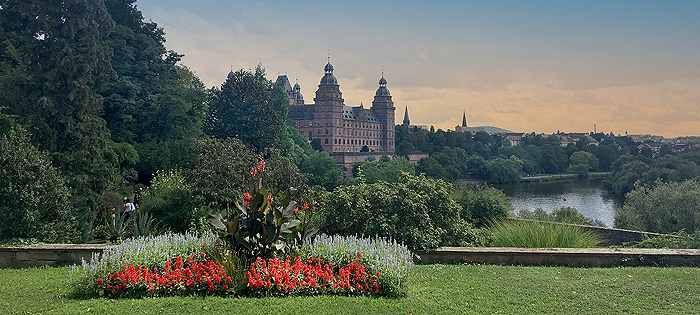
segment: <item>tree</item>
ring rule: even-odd
[[[12,86],[12,92],[2,96],[8,107],[8,113],[17,117],[17,121],[30,132],[33,142],[39,149],[50,151],[53,165],[64,174],[71,192],[71,202],[84,239],[88,237],[102,194],[108,187],[116,182],[118,170],[102,157],[109,134],[103,115],[103,99],[98,93],[114,74],[109,61],[111,56],[110,48],[102,41],[112,29],[114,24],[102,1],[67,0],[63,1],[15,0],[2,1],[0,13],[0,41],[11,58],[0,67],[0,80],[11,80],[0,83],[2,87]],[[15,78],[8,78],[7,73],[13,74]]]
[[[308,155],[300,162],[299,167],[300,171],[304,173],[311,174],[309,181],[309,185],[319,185],[330,191],[339,186],[342,176],[342,171],[340,166],[336,163],[334,159],[329,156],[327,152],[323,151],[315,151]]]
[[[396,157],[392,159],[384,158],[387,156],[383,156],[379,161],[369,161],[362,163],[359,167],[362,171],[364,178],[364,182],[370,184],[381,181],[392,182],[397,182],[404,172],[413,176],[415,173],[415,166],[404,157]]]
[[[624,206],[615,214],[615,227],[620,228],[663,233],[671,233],[684,229],[691,234],[700,229],[700,182],[696,180],[689,180],[682,182],[664,183],[658,180],[655,187],[651,188],[640,185],[628,194]]]
[[[203,138],[202,123],[206,113],[205,101],[208,95],[204,85],[194,73],[185,67],[177,65],[182,55],[166,49],[163,29],[151,21],[146,21],[132,0],[105,0],[106,7],[115,22],[115,27],[104,40],[114,53],[111,59],[112,67],[117,73],[101,92],[105,100],[105,119],[113,140],[118,143],[127,143],[133,146],[142,158],[136,166],[141,181],[148,182],[152,174],[161,169],[173,169],[183,164],[179,159],[183,157],[181,152],[186,152],[191,138]]]
[[[486,166],[490,179],[498,183],[511,183],[519,181],[520,177],[522,174],[521,167],[521,163],[519,161],[512,159],[504,159],[499,157],[499,158],[494,159],[487,162]]]
[[[597,168],[599,164],[598,158],[591,153],[583,151],[577,151],[572,154],[570,158],[570,163],[572,166],[577,165],[582,165],[588,170],[593,170]]]
[[[20,128],[13,128],[4,134],[0,134],[0,177],[3,183],[0,188],[0,239],[21,238],[35,238],[45,242],[61,241],[66,242],[74,241],[78,235],[75,217],[69,202],[69,191],[59,171],[52,166],[48,156],[31,145],[27,133]]]
[[[541,156],[540,165],[543,171],[547,173],[558,173],[562,171],[566,168],[567,161],[568,159],[565,152],[563,148],[556,144],[548,143],[540,147]],[[547,138],[552,140],[552,137]]]
[[[237,138],[259,150],[278,145],[280,136],[287,126],[286,120],[289,102],[288,98],[284,92],[271,81],[265,78],[264,70],[259,64],[253,72],[242,70],[230,74],[212,100],[210,106],[205,128],[206,133],[218,139]]]
[[[473,223],[477,226],[495,222],[509,215],[510,207],[506,199],[506,195],[500,190],[487,185],[470,185],[457,187],[453,193],[454,199],[462,208],[461,217]]]
[[[419,159],[416,169],[416,172],[423,173],[428,176],[439,179],[447,178],[449,176],[442,165],[433,157],[422,158],[420,161]]]

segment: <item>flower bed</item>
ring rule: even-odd
[[[320,258],[311,257],[305,261],[298,257],[294,257],[292,261],[288,255],[285,259],[273,258],[266,260],[259,258],[252,264],[250,270],[247,274],[248,286],[253,293],[263,295],[307,295],[330,294],[353,295],[383,295],[380,288],[381,276],[380,272],[372,273],[366,265],[360,263],[362,255],[358,254],[357,259],[339,268],[335,263],[326,263]]]
[[[98,295],[102,297],[153,297],[183,295],[226,295],[232,280],[226,273],[220,263],[210,260],[198,260],[196,255],[190,255],[185,262],[179,255],[173,264],[169,259],[165,264],[165,268],[161,269],[156,267],[150,269],[141,265],[136,266],[124,264],[121,271],[108,274],[105,280],[98,278],[96,282]],[[198,256],[202,258],[207,257],[204,253]]]

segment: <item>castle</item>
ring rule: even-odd
[[[318,139],[323,150],[329,153],[352,152],[381,152],[392,153],[395,149],[395,108],[383,73],[370,108],[364,108],[363,104],[353,107],[345,105],[338,82],[333,73],[334,69],[329,60],[324,69],[325,73],[321,79],[314,100],[314,104],[305,104],[298,82],[292,87],[286,75],[279,75],[276,82],[289,96],[290,102],[288,118],[293,121],[298,131],[306,135],[310,141]]]

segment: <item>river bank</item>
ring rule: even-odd
[[[519,178],[521,183],[538,182],[563,181],[574,181],[579,179],[578,174],[546,174],[548,175],[527,176]],[[612,176],[612,172],[590,172],[588,179],[603,179],[608,178]]]

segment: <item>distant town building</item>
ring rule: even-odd
[[[560,133],[556,135],[561,141],[561,146],[564,147],[568,146],[570,144],[576,144],[584,138],[587,144],[588,145],[595,145],[595,146],[599,145],[599,141],[592,137],[587,133]]]
[[[306,135],[310,141],[318,139],[324,151],[331,153],[368,151],[375,152],[395,152],[395,107],[385,79],[383,73],[370,108],[364,108],[363,104],[353,107],[345,105],[338,81],[334,75],[334,69],[329,60],[324,69],[325,73],[320,82],[313,104],[305,104],[298,83],[292,88],[286,75],[282,75],[277,78],[276,83],[285,90],[290,97],[290,105],[288,118],[293,121],[298,131]]]
[[[515,146],[519,145],[523,137],[527,136],[526,135],[525,133],[505,133],[505,137],[510,141],[511,146]]]
[[[465,110],[463,114],[462,125],[460,126],[456,126],[455,129],[456,132],[468,132],[472,134],[473,135],[480,131],[487,132],[487,130],[483,127],[468,127],[467,125],[466,112]]]

